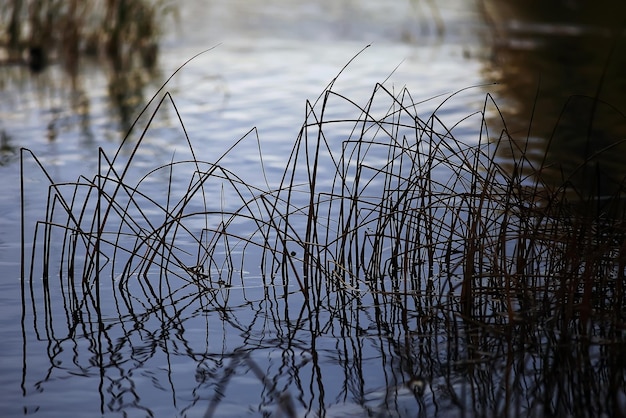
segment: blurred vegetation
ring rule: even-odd
[[[0,46],[4,51],[5,63],[26,63],[33,71],[41,71],[52,59],[62,62],[70,72],[75,72],[79,56],[84,55],[104,57],[110,59],[116,69],[127,68],[136,62],[151,69],[155,64],[158,52],[158,39],[161,33],[159,25],[161,17],[173,10],[173,5],[164,0],[9,0],[0,4]]]
[[[535,154],[535,165],[543,164],[547,169],[541,174],[551,176],[553,184],[557,185],[568,179],[587,195],[609,196],[621,190],[626,171],[623,156],[626,152],[626,97],[623,93],[626,85],[626,2],[605,1],[559,0],[547,2],[535,0],[500,2],[493,0],[483,0],[484,17],[492,28],[491,38],[492,48],[491,60],[485,67],[489,77],[498,81],[503,95],[509,102],[502,109],[508,121],[508,129],[524,145],[521,149],[528,155]]]
[[[119,132],[125,132],[129,129],[138,106],[142,106],[145,85],[158,77],[159,40],[166,30],[167,19],[171,16],[176,19],[178,10],[175,3],[168,0],[7,0],[0,2],[0,89],[16,84],[23,87],[33,72],[37,77],[37,95],[69,104],[67,109],[52,106],[44,116],[47,127],[47,139],[51,141],[56,139],[64,117],[73,113],[80,121],[80,136],[89,142],[92,135],[89,127],[91,103],[91,98],[88,92],[92,86],[82,77],[90,60],[107,75],[107,96],[118,117]],[[9,127],[2,126],[0,131],[2,140],[0,166],[15,157],[19,144],[15,143],[14,134]],[[59,78],[49,71],[53,66],[65,75]]]
[[[511,11],[515,13],[519,19],[537,21],[547,23],[567,23],[576,22],[586,25],[600,25],[606,27],[616,27],[623,24],[625,17],[626,3],[613,0],[555,0],[551,1],[537,0],[519,0],[506,2]]]

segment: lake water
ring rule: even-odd
[[[101,275],[98,285],[69,276],[68,254],[74,235],[51,230],[49,275],[36,260],[31,280],[21,281],[20,184],[25,184],[25,239],[30,250],[36,220],[45,218],[49,180],[26,153],[20,183],[20,146],[30,149],[56,183],[86,181],[109,166],[99,159],[98,149],[112,159],[133,122],[153,95],[157,96],[131,132],[115,164],[120,174],[126,160],[133,157],[124,181],[140,189],[142,203],[133,209],[132,194],[119,194],[127,217],[111,215],[111,230],[119,228],[118,248],[136,248],[137,253],[155,248],[125,235],[125,219],[148,231],[152,221],[164,218],[158,207],[182,199],[198,167],[170,162],[194,159],[219,164],[248,185],[271,191],[279,185],[307,112],[307,100],[314,102],[338,74],[332,91],[364,107],[378,82],[397,95],[406,86],[416,106],[411,110],[426,120],[434,112],[449,127],[484,109],[486,93],[493,95],[519,132],[528,120],[527,93],[535,88],[534,77],[514,79],[522,65],[499,66],[498,58],[511,61],[523,51],[541,49],[531,44],[562,36],[563,26],[505,26],[509,35],[506,47],[495,40],[478,1],[265,1],[262,6],[246,1],[187,2],[166,19],[156,70],[119,74],[100,61],[84,61],[73,79],[54,61],[43,73],[32,74],[20,66],[0,67],[1,174],[4,183],[0,195],[0,416],[462,416],[464,413],[491,415],[504,405],[491,398],[494,410],[480,410],[471,401],[476,392],[488,397],[504,373],[489,371],[500,363],[497,352],[481,365],[489,376],[489,384],[480,381],[481,372],[466,376],[466,367],[417,298],[395,298],[383,293],[321,291],[308,300],[293,274],[289,283],[270,276],[259,251],[230,243],[214,245],[213,262],[202,273],[146,267],[146,259],[130,262],[122,251],[102,262],[108,275]],[[219,213],[237,209],[243,199],[225,177],[207,184],[203,201],[190,201],[190,211],[209,208],[215,215],[200,217],[179,230],[175,248],[159,247],[164,253],[151,255],[162,261],[176,259],[192,267],[203,255],[198,255],[198,241],[210,222],[216,225],[225,218]],[[87,198],[88,187],[60,192],[67,200],[86,201],[84,229],[94,232],[90,223],[96,206]],[[454,137],[476,145],[481,135],[480,118],[456,126]],[[339,124],[327,140],[338,147],[350,136],[354,123]],[[356,118],[354,107],[337,98],[330,118]],[[320,165],[320,187],[332,187],[330,165]],[[299,264],[303,258],[302,249],[287,242],[285,252]],[[193,55],[210,48],[185,65],[159,93],[162,83]],[[252,227],[237,218],[233,229],[243,236]],[[80,253],[70,260],[80,266],[88,257]],[[141,145],[135,155],[130,152],[141,136]],[[35,260],[46,259],[38,245]],[[492,106],[485,117],[498,119]],[[525,94],[509,94],[521,85]],[[521,405],[537,415],[543,410]],[[142,180],[154,168],[165,167]],[[532,375],[532,365],[520,377]]]

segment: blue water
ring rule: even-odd
[[[29,147],[56,182],[75,181],[81,175],[91,178],[97,173],[98,149],[113,157],[131,121],[177,67],[198,52],[213,47],[186,65],[157,96],[157,101],[168,91],[182,118],[182,126],[168,101],[157,111],[153,101],[145,115],[156,114],[128,175],[136,180],[153,167],[191,157],[181,129],[183,124],[199,160],[214,161],[254,127],[260,142],[251,136],[221,161],[249,184],[270,188],[278,183],[304,118],[306,100],[315,101],[346,63],[369,44],[339,77],[332,90],[364,106],[378,82],[395,92],[407,86],[418,106],[415,113],[427,116],[449,95],[465,87],[483,85],[461,93],[437,112],[451,124],[480,109],[486,92],[494,92],[489,75],[484,72],[488,48],[479,41],[482,28],[477,12],[463,2],[437,2],[446,25],[440,33],[428,2],[382,7],[378,1],[301,4],[273,1],[258,9],[245,2],[190,2],[166,25],[157,74],[137,74],[147,78],[126,121],[107,93],[108,71],[94,62],[83,65],[73,86],[56,64],[37,76],[15,68],[1,68],[5,79],[0,95],[1,126],[13,148],[2,151],[0,202],[0,416],[176,416],[201,417],[215,409],[215,416],[289,416],[278,400],[294,403],[297,415],[337,411],[337,416],[400,415],[452,411],[449,398],[437,392],[434,382],[419,400],[405,386],[422,361],[430,366],[445,359],[445,346],[407,367],[402,345],[382,334],[380,321],[398,325],[400,311],[391,306],[381,308],[369,295],[360,301],[326,301],[315,317],[308,316],[295,281],[286,286],[265,282],[254,259],[234,268],[232,287],[204,292],[182,279],[165,283],[159,275],[128,276],[126,292],[119,292],[119,282],[104,283],[97,300],[81,290],[84,300],[70,301],[69,277],[54,273],[47,284],[36,273],[32,282],[20,280],[20,176],[19,147]],[[29,156],[22,178],[27,188],[24,209],[29,222],[44,216],[48,182]],[[169,176],[164,170],[143,183],[142,191],[156,199],[165,199]],[[216,188],[209,204],[216,208],[229,208],[229,195]],[[119,158],[124,159],[148,122],[143,116]],[[471,142],[477,140],[478,125],[457,130]],[[440,371],[423,367],[421,372],[433,383]],[[144,283],[152,283],[162,300],[147,292]],[[30,248],[34,223],[29,223],[25,239]],[[350,130],[350,125],[336,131],[337,141]],[[338,109],[336,115],[351,115],[349,110]],[[271,383],[254,373],[256,366]],[[431,340],[433,348],[444,342]],[[184,184],[184,176],[173,184]]]

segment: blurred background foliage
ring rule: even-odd
[[[130,67],[134,64],[139,63],[148,69],[154,67],[157,58],[159,37],[162,33],[162,17],[175,11],[175,7],[166,0],[7,0],[0,5],[0,45],[5,63],[25,63],[34,71],[40,71],[52,60],[60,62],[71,73],[75,73],[80,55],[106,57],[119,70]]]

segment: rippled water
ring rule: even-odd
[[[120,312],[129,312],[110,290],[102,294],[104,328],[99,330],[91,303],[76,309],[84,315],[75,330],[66,322],[68,295],[61,278],[42,294],[41,282],[32,283],[34,307],[26,300],[25,335],[20,331],[20,292],[19,175],[18,146],[31,149],[56,181],[75,181],[80,175],[93,176],[98,146],[113,156],[128,125],[148,99],[180,64],[203,49],[215,47],[189,63],[166,85],[200,160],[213,160],[252,128],[257,127],[267,177],[277,181],[304,118],[306,100],[315,100],[346,63],[368,44],[372,43],[341,75],[334,90],[364,105],[378,82],[393,90],[408,86],[417,101],[441,96],[421,105],[427,115],[449,94],[461,88],[483,83],[480,61],[467,52],[482,54],[472,29],[476,22],[450,5],[439,6],[449,20],[444,37],[438,35],[428,7],[412,8],[409,4],[383,8],[374,2],[291,4],[265,2],[261,9],[244,2],[191,3],[180,11],[179,24],[169,22],[156,75],[137,74],[147,78],[127,116],[125,106],[110,100],[110,74],[96,63],[85,64],[73,84],[55,64],[40,75],[29,75],[19,68],[3,68],[2,128],[9,141],[3,155],[0,213],[1,318],[2,362],[0,407],[3,416],[77,414],[81,416],[204,416],[217,394],[223,398],[215,408],[216,416],[260,415],[277,408],[275,395],[249,369],[255,364],[270,378],[277,376],[274,389],[292,395],[298,414],[324,406],[342,416],[367,414],[365,407],[380,408],[396,397],[384,394],[390,381],[385,376],[375,324],[364,309],[364,337],[347,339],[329,330],[315,340],[314,349],[307,334],[290,336],[288,318],[310,330],[297,299],[289,305],[266,286],[256,272],[247,273],[245,283],[206,296],[179,282],[174,304],[130,322]],[[133,166],[139,171],[185,157],[181,125],[167,102],[157,113]],[[260,167],[253,164],[259,152],[253,140],[229,154],[226,163],[252,184],[258,183]],[[459,97],[441,110],[442,117],[458,120],[480,106],[483,92],[477,89]],[[27,166],[27,214],[40,213],[47,184]],[[167,178],[148,182],[145,192],[159,198]],[[418,409],[414,396],[404,394],[405,414]],[[132,288],[128,294],[138,293],[135,310],[148,303],[141,288]],[[367,372],[344,378],[346,370],[356,366]],[[345,387],[363,378],[363,389]],[[136,139],[145,123],[145,117],[132,134]],[[405,378],[399,375],[390,380],[400,387]],[[358,344],[345,352],[345,344]]]
[[[19,147],[30,148],[56,182],[75,181],[81,175],[91,178],[97,172],[98,148],[113,157],[131,123],[147,101],[182,63],[203,49],[212,48],[189,62],[165,87],[176,107],[166,100],[158,111],[154,102],[132,132],[121,158],[128,157],[132,145],[155,115],[128,174],[138,179],[147,169],[191,157],[182,132],[183,125],[199,160],[214,161],[254,127],[260,142],[252,135],[222,161],[248,184],[276,186],[305,117],[307,99],[314,102],[343,67],[369,44],[339,76],[332,90],[365,106],[377,82],[396,92],[407,86],[417,104],[417,114],[430,115],[450,94],[473,85],[439,107],[438,116],[451,125],[482,108],[486,92],[493,92],[494,74],[488,63],[490,48],[481,41],[487,31],[472,4],[450,0],[431,6],[431,2],[322,1],[309,3],[270,1],[256,7],[247,2],[190,2],[168,21],[157,72],[134,74],[136,90],[119,102],[111,98],[111,71],[94,62],[82,65],[77,78],[71,82],[55,64],[42,74],[31,75],[18,68],[4,68],[0,113],[5,145],[2,152],[0,203],[0,336],[3,354],[0,358],[1,416],[31,415],[49,417],[70,413],[81,416],[292,416],[327,412],[329,416],[430,416],[438,411],[444,417],[468,403],[471,395],[460,377],[443,375],[434,365],[447,363],[445,338],[428,336],[428,349],[407,365],[408,340],[420,338],[400,326],[422,321],[411,301],[398,305],[372,296],[344,300],[333,294],[311,315],[295,284],[284,286],[267,283],[254,260],[235,268],[245,279],[204,292],[188,281],[148,275],[145,281],[156,289],[154,294],[137,275],[127,276],[123,293],[118,280],[104,286],[97,300],[69,300],[68,277],[62,275],[45,284],[37,278],[25,284],[24,301],[20,285],[20,182]],[[24,208],[29,220],[45,212],[47,182],[30,159],[23,176],[28,190]],[[166,199],[170,177],[167,172],[157,173],[142,185],[142,192],[157,199]],[[478,139],[480,124],[461,124],[455,132],[470,144]],[[229,195],[216,190],[209,200],[216,207],[229,208]],[[418,395],[406,386],[411,379],[424,379],[426,390]],[[337,143],[350,132],[348,127],[335,131]],[[352,115],[348,110],[339,109],[335,115]],[[406,340],[389,337],[399,331]],[[184,188],[185,178],[172,181]]]

